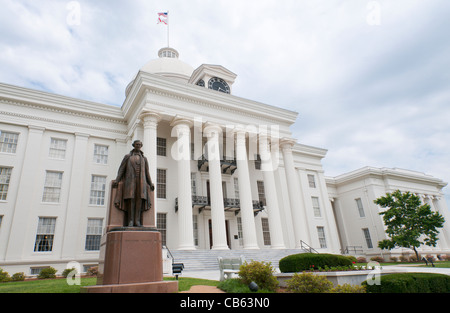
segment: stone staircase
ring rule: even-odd
[[[220,256],[226,258],[243,256],[247,262],[251,262],[252,260],[259,261],[270,262],[274,268],[278,268],[278,263],[280,259],[288,255],[302,253],[306,252],[301,249],[262,249],[258,250],[181,250],[170,251],[175,263],[184,263],[184,271],[214,271],[219,269],[217,258]],[[168,257],[171,257],[168,252]]]

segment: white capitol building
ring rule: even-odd
[[[290,129],[297,119],[296,112],[234,96],[233,83],[237,75],[222,66],[204,64],[195,69],[180,60],[177,50],[163,47],[159,52],[159,57],[143,66],[126,89],[126,99],[121,107],[86,101],[6,84],[0,84],[0,267],[11,274],[20,271],[30,276],[51,265],[62,272],[68,262],[76,261],[86,268],[98,264],[100,240],[106,226],[110,182],[115,179],[122,157],[132,149],[131,144],[136,139],[142,140],[144,152],[150,162],[150,173],[155,184],[157,227],[162,234],[163,244],[171,250],[252,250],[264,254],[266,250],[300,249],[307,245],[319,252],[356,254],[366,256],[400,254],[409,249],[379,250],[376,243],[386,237],[380,211],[373,200],[397,189],[418,194],[448,221],[441,231],[437,247],[421,247],[419,253],[436,255],[450,252],[450,218],[442,189],[447,185],[441,179],[409,170],[367,167],[335,177],[326,177],[321,164],[328,150],[301,144],[293,138]]]

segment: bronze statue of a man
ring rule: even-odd
[[[152,204],[151,201],[151,192],[154,188],[149,172],[149,166],[148,161],[141,150],[143,143],[139,140],[135,140],[132,145],[134,148],[130,153],[124,156],[118,171],[117,177],[113,185],[114,188],[118,188],[114,202],[115,207],[128,213],[128,217],[127,224],[129,227],[136,226],[140,227],[142,224],[142,212],[150,209]]]

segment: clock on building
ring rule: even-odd
[[[222,79],[217,77],[214,77],[210,79],[208,83],[208,88],[211,89],[230,94],[230,88],[226,81]]]

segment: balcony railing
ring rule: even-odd
[[[211,210],[211,204],[209,198],[204,196],[192,196],[192,208],[198,208],[199,214],[203,212],[203,210]],[[233,198],[223,198],[225,211],[229,211],[234,212],[236,216],[240,211],[240,200]],[[263,201],[253,200],[252,202],[254,214],[256,215],[260,212],[265,209],[265,204]],[[178,197],[175,200],[175,211],[178,212]]]
[[[237,168],[237,163],[235,159],[228,159],[227,160],[225,156],[220,160],[220,164],[221,168],[223,174],[228,174],[233,175]],[[209,170],[209,160],[208,160],[206,155],[202,155],[201,159],[198,160],[198,169],[199,171],[208,172]]]

